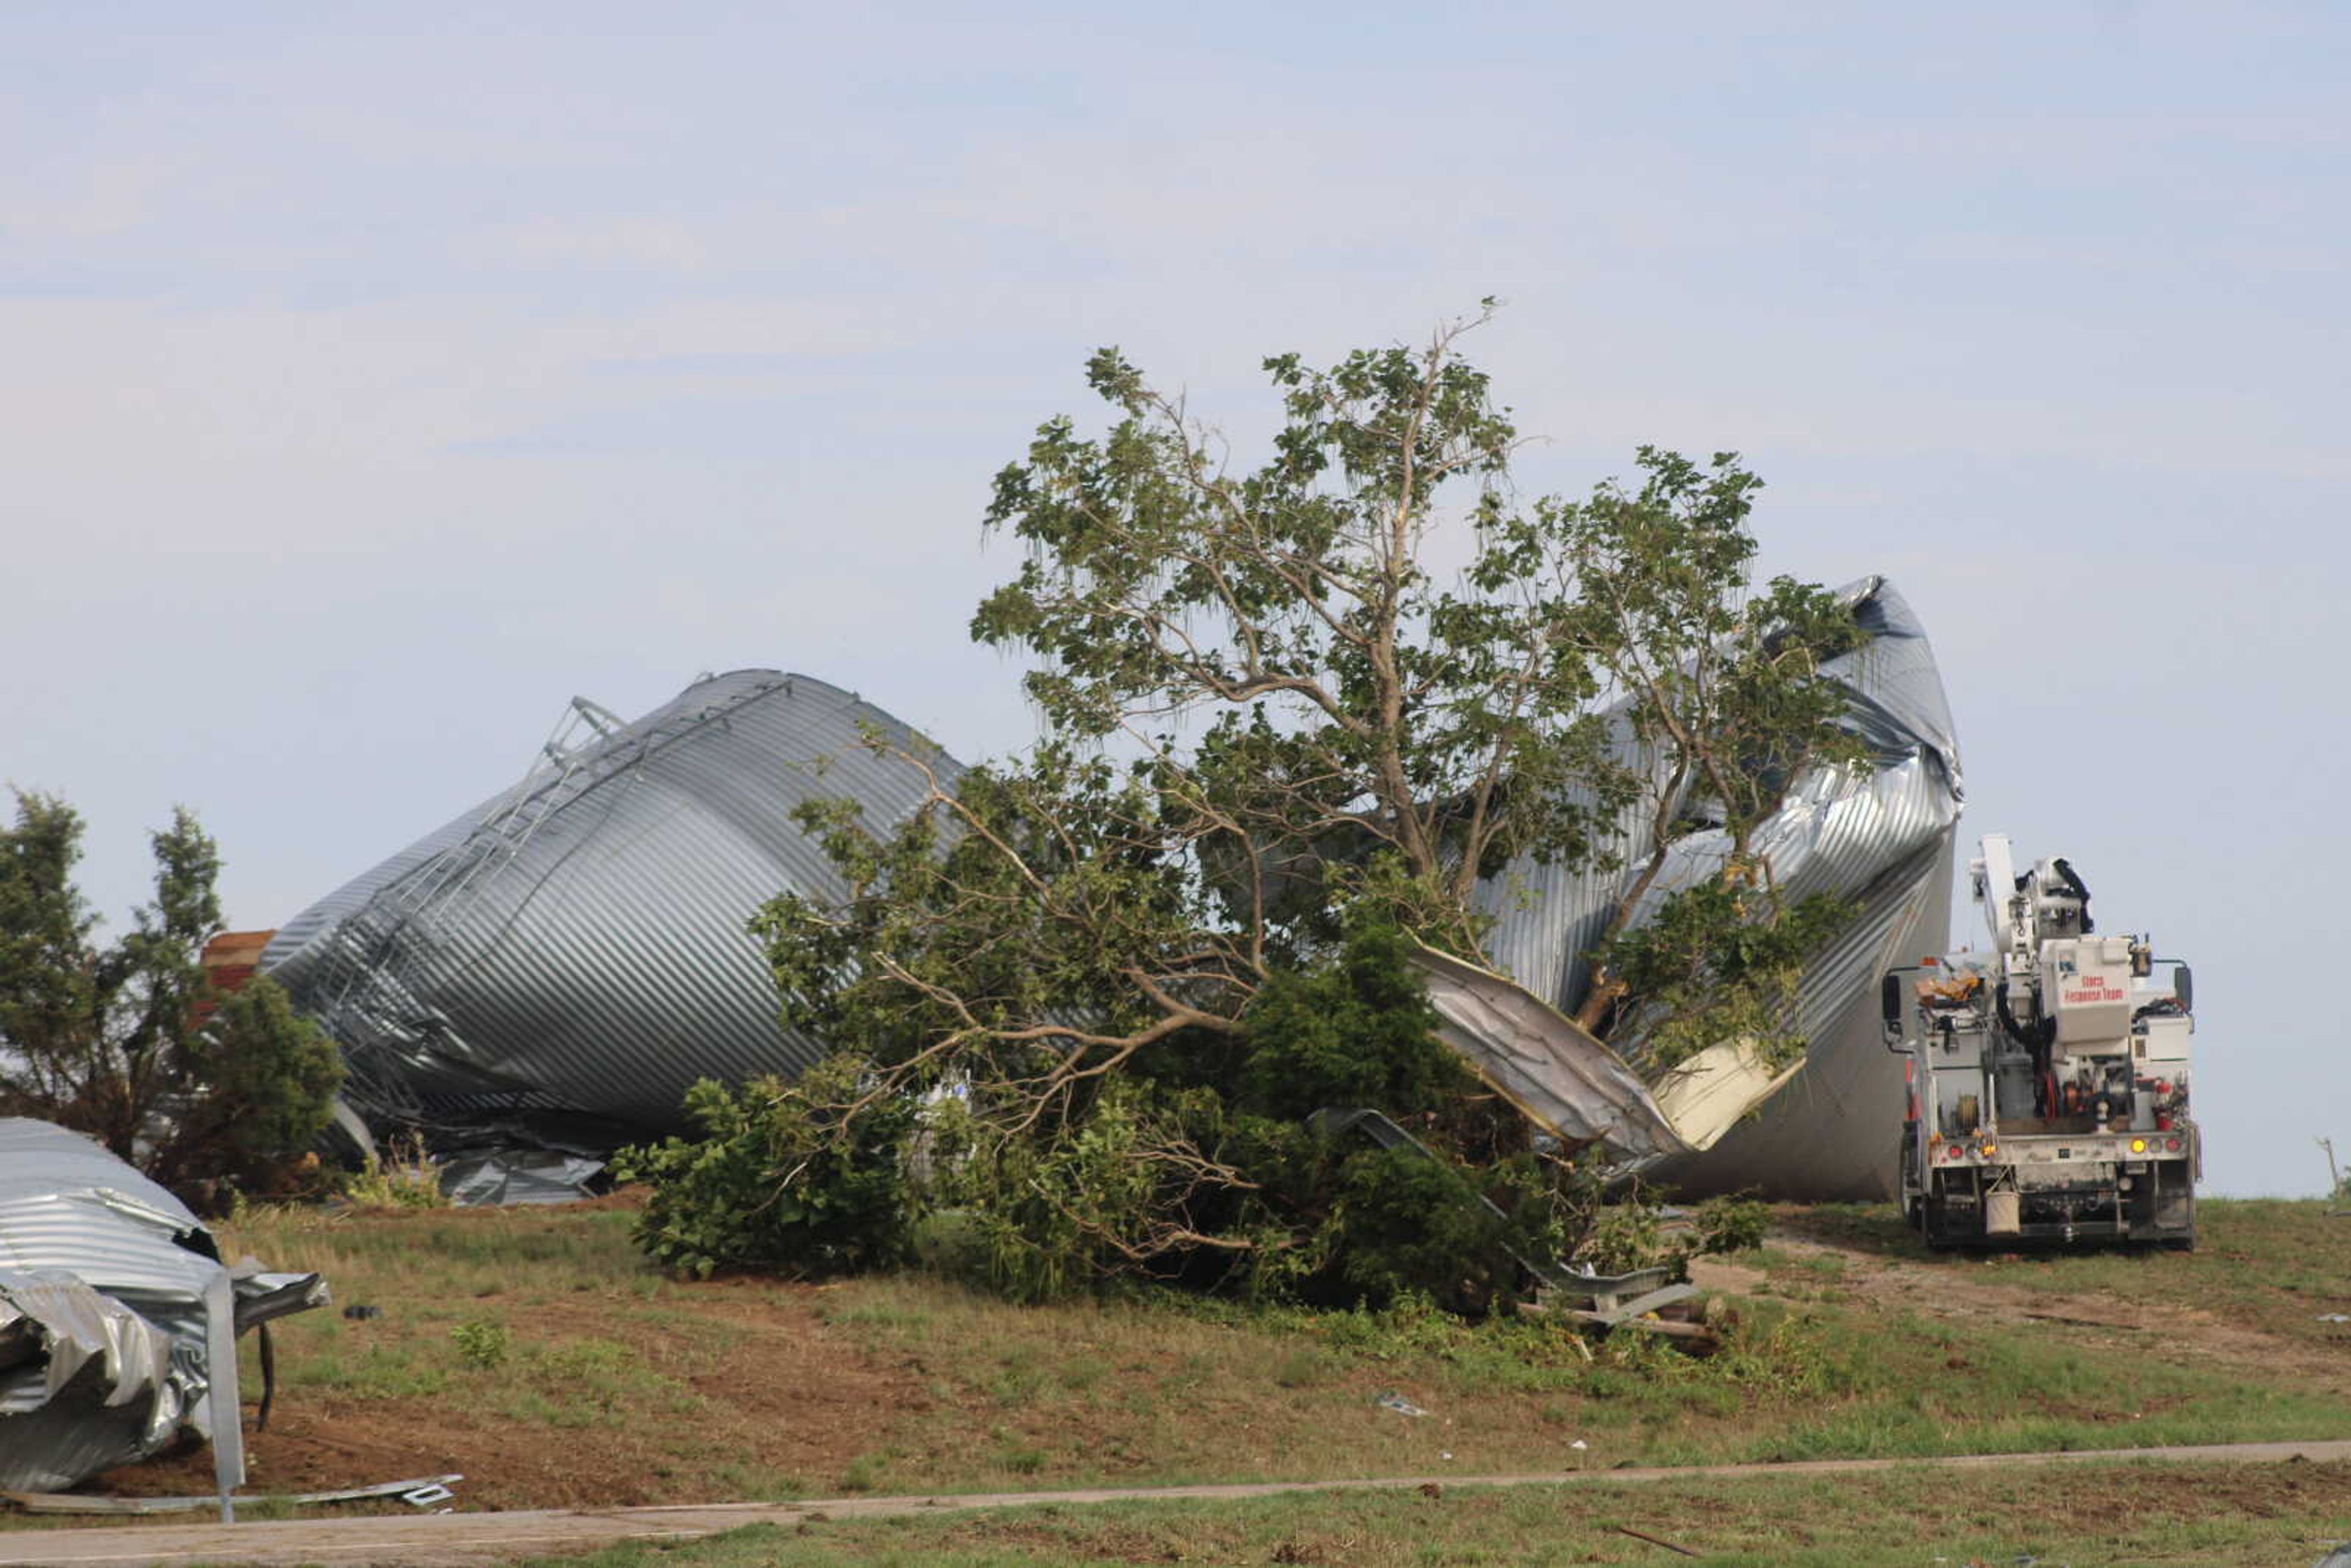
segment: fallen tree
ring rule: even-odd
[[[1286,355],[1265,361],[1284,416],[1261,464],[1235,469],[1218,435],[1112,350],[1087,368],[1113,420],[1094,436],[1056,418],[997,480],[987,527],[1025,547],[1021,570],[979,606],[973,636],[1033,660],[1023,685],[1047,731],[1032,752],[968,769],[887,833],[839,800],[801,815],[853,890],[842,902],[781,896],[758,917],[790,1026],[835,1043],[843,1061],[818,1080],[702,1093],[711,1135],[747,1157],[712,1163],[689,1141],[638,1153],[628,1167],[657,1182],[645,1235],[658,1255],[692,1268],[820,1260],[798,1218],[825,1208],[818,1144],[857,1145],[887,1117],[916,1177],[889,1223],[953,1210],[980,1265],[1002,1289],[1035,1296],[1114,1276],[1179,1278],[1254,1291],[1371,1301],[1412,1291],[1477,1306],[1515,1288],[1513,1259],[1569,1257],[1596,1245],[1595,1162],[1545,1138],[1440,1043],[1412,945],[1479,960],[1497,877],[1514,862],[1610,866],[1608,826],[1626,809],[1728,825],[1729,849],[1714,881],[1674,894],[1661,921],[1611,923],[1588,1021],[1640,1016],[1659,1065],[1737,1032],[1801,1050],[1779,1022],[1804,947],[1837,920],[1830,902],[1784,903],[1747,836],[1802,770],[1850,755],[1840,696],[1816,672],[1860,636],[1833,593],[1782,578],[1751,591],[1753,476],[1728,453],[1703,464],[1645,447],[1639,485],[1520,503],[1509,480],[1519,433],[1458,343],[1485,316],[1440,329],[1424,347],[1361,350],[1323,370]],[[1409,1132],[1418,1152],[1324,1139],[1306,1120],[1322,1108],[1374,1109]],[[723,1237],[692,1219],[716,1205],[747,1220]],[[1439,539],[1469,547],[1458,575],[1432,566]],[[694,1187],[724,1166],[742,1202]]]

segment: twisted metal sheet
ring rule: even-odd
[[[1873,1197],[1889,1194],[1902,1106],[1900,1062],[1882,1049],[1875,1008],[1876,980],[1886,967],[1948,947],[1953,840],[1965,793],[1949,709],[1923,627],[1891,583],[1874,576],[1842,591],[1869,641],[1823,669],[1848,693],[1852,725],[1872,755],[1868,767],[1823,768],[1795,780],[1785,804],[1754,835],[1753,847],[1769,859],[1776,883],[1791,898],[1834,893],[1855,905],[1855,916],[1807,966],[1788,1025],[1809,1041],[1803,1069],[1709,1150],[1659,1161],[1647,1174],[1695,1192],[1749,1188],[1784,1197]],[[1634,871],[1568,871],[1524,862],[1486,884],[1487,905],[1498,920],[1487,946],[1498,967],[1571,1013],[1590,985],[1590,956]],[[1667,897],[1718,873],[1729,841],[1723,832],[1707,830],[1671,841],[1665,868],[1635,909],[1633,925],[1653,918]],[[1621,865],[1635,868],[1653,852],[1647,811],[1635,806],[1617,821],[1614,844]],[[1637,1018],[1610,1041],[1636,1068],[1642,1061],[1643,1030]],[[1644,757],[1620,722],[1620,756],[1638,768]]]
[[[256,1322],[325,1302],[326,1288],[315,1274],[262,1274],[256,1266],[225,1267],[206,1228],[171,1194],[88,1139],[43,1121],[0,1118],[0,1489],[56,1490],[117,1465],[150,1457],[183,1432],[213,1439],[223,1493],[243,1479],[242,1443],[237,1423],[235,1334]]]

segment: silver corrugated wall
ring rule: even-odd
[[[852,796],[879,830],[901,821],[921,799],[920,774],[859,744],[869,728],[912,747],[924,743],[878,707],[810,677],[746,670],[700,682],[659,710],[550,758],[516,789],[479,805],[303,913],[272,940],[262,964],[345,1045],[354,1098],[373,1114],[452,1121],[532,1112],[587,1113],[638,1127],[675,1125],[681,1095],[695,1079],[799,1071],[822,1055],[819,1042],[780,1030],[770,974],[744,925],[761,904],[785,889],[829,898],[846,891],[789,811],[814,797]],[[1825,672],[1846,687],[1876,765],[1807,776],[1756,839],[1791,895],[1833,891],[1856,903],[1858,915],[1806,973],[1793,1024],[1812,1040],[1806,1067],[1752,1120],[1673,1173],[1691,1187],[1754,1185],[1787,1196],[1869,1196],[1884,1189],[1899,1102],[1899,1064],[1878,1047],[1869,1009],[1875,976],[1888,964],[1946,946],[1951,841],[1963,791],[1949,714],[1925,633],[1891,584],[1870,578],[1845,591],[1871,641]],[[1494,966],[1569,1010],[1589,983],[1587,957],[1629,873],[1567,872],[1526,862],[1489,883]],[[1722,835],[1700,832],[1677,841],[1645,910],[1719,866]],[[1646,812],[1632,807],[1614,831],[1626,864],[1647,854]],[[1638,1020],[1613,1043],[1638,1063]],[[1620,719],[1627,759],[1640,758]]]
[[[762,904],[786,890],[832,897],[846,892],[816,843],[789,817],[803,800],[847,795],[863,803],[869,822],[884,831],[914,810],[925,786],[919,770],[860,744],[869,731],[918,751],[926,744],[891,716],[843,690],[805,676],[748,669],[702,680],[654,712],[549,756],[519,786],[466,812],[298,915],[269,944],[261,963],[346,1049],[351,1098],[372,1115],[472,1120],[517,1112],[582,1112],[642,1127],[676,1125],[683,1092],[697,1078],[795,1072],[821,1057],[820,1043],[780,1029],[772,976],[745,925]],[[960,769],[935,753],[943,781]]]
[[[0,1487],[37,1490],[69,1486],[108,1468],[150,1457],[185,1434],[212,1439],[224,1496],[244,1479],[235,1337],[240,1328],[327,1301],[316,1275],[272,1275],[224,1266],[209,1232],[178,1199],[90,1140],[46,1122],[0,1118]]]
[[[1823,770],[1799,779],[1787,803],[1755,836],[1781,887],[1792,898],[1834,892],[1857,906],[1844,932],[1807,967],[1791,1024],[1809,1040],[1805,1066],[1753,1115],[1710,1149],[1646,1172],[1697,1193],[1749,1187],[1785,1197],[1875,1197],[1889,1193],[1902,1105],[1901,1064],[1879,1041],[1875,986],[1884,968],[1948,947],[1953,836],[1964,795],[1957,746],[1945,694],[1922,627],[1890,582],[1873,577],[1844,590],[1870,642],[1823,670],[1853,695],[1854,725],[1873,751],[1873,767]],[[1498,920],[1488,948],[1498,967],[1571,1012],[1589,985],[1589,955],[1632,872],[1570,873],[1526,862],[1489,885]],[[1725,835],[1709,831],[1677,840],[1635,920],[1653,913],[1671,893],[1717,873],[1726,848]],[[1636,807],[1618,822],[1618,845],[1628,866],[1650,853],[1646,814]],[[1641,1032],[1636,1019],[1610,1042],[1637,1064]]]

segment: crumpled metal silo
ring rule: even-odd
[[[44,1121],[0,1118],[0,1490],[45,1490],[65,1488],[108,1469],[151,1457],[186,1435],[212,1440],[223,1499],[244,1479],[235,1339],[239,1333],[276,1317],[326,1303],[328,1290],[316,1273],[265,1273],[250,1260],[227,1267],[205,1227],[170,1193],[89,1139]]]
[[[868,733],[929,758],[944,785],[961,768],[893,717],[852,694],[804,675],[747,669],[701,679],[663,707],[629,723],[580,698],[522,782],[464,813],[298,915],[271,939],[261,964],[343,1047],[350,1073],[344,1094],[371,1122],[450,1127],[528,1124],[538,1138],[560,1145],[569,1127],[591,1152],[624,1135],[680,1126],[682,1096],[695,1079],[796,1073],[821,1058],[821,1044],[781,1029],[773,977],[745,925],[762,904],[788,890],[831,897],[847,892],[817,845],[789,816],[806,800],[846,796],[863,801],[868,823],[885,831],[914,810],[925,788],[921,771],[868,749]]]
[[[1885,969],[1948,948],[1954,834],[1964,795],[1959,754],[1948,703],[1922,625],[1886,580],[1870,577],[1843,591],[1870,641],[1823,670],[1852,695],[1852,723],[1872,751],[1872,768],[1824,769],[1797,779],[1787,802],[1755,835],[1753,847],[1769,857],[1777,883],[1792,899],[1832,892],[1855,904],[1856,915],[1804,972],[1792,1024],[1809,1041],[1803,1066],[1707,1149],[1650,1163],[1643,1174],[1694,1193],[1749,1189],[1788,1198],[1877,1197],[1889,1194],[1903,1109],[1902,1061],[1882,1047],[1876,986]],[[1590,985],[1590,955],[1632,870],[1570,872],[1524,862],[1489,885],[1497,924],[1486,946],[1495,966],[1539,998],[1572,1013]],[[1638,925],[1673,893],[1718,873],[1728,841],[1723,832],[1707,830],[1674,841],[1667,866],[1633,918]],[[1615,842],[1628,868],[1651,852],[1646,808],[1632,808],[1617,821]],[[1609,1041],[1635,1068],[1642,1059],[1638,1019]]]

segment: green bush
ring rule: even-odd
[[[451,1339],[460,1356],[467,1364],[479,1370],[492,1370],[505,1362],[510,1347],[509,1333],[502,1324],[482,1320],[473,1320],[459,1324],[451,1331]]]
[[[1517,1270],[1508,1250],[1515,1241],[1523,1251],[1528,1243],[1505,1217],[1488,1207],[1460,1171],[1407,1149],[1371,1149],[1350,1155],[1338,1164],[1334,1185],[1338,1201],[1331,1225],[1330,1251],[1347,1296],[1375,1308],[1415,1295],[1448,1304],[1479,1303],[1509,1290]]]
[[[836,1056],[789,1084],[772,1078],[757,1079],[736,1091],[706,1079],[689,1090],[685,1108],[704,1134],[621,1150],[611,1163],[616,1180],[649,1183],[653,1194],[636,1220],[635,1236],[651,1257],[672,1270],[705,1278],[722,1269],[766,1269],[805,1277],[893,1265],[908,1258],[914,1209],[906,1167],[907,1145],[915,1124],[914,1107],[899,1099],[861,1103],[861,1069],[854,1060]]]
[[[1266,981],[1245,1012],[1246,1052],[1231,1087],[1243,1109],[1268,1117],[1301,1120],[1324,1106],[1373,1107],[1398,1119],[1443,1107],[1476,1090],[1476,1079],[1437,1035],[1437,1018],[1410,958],[1411,940],[1394,925],[1368,925],[1353,931],[1332,962],[1324,967],[1278,971]]]
[[[830,1274],[916,1261],[1020,1301],[1040,1301],[1127,1280],[1174,1282],[1256,1299],[1384,1310],[1416,1301],[1474,1314],[1507,1305],[1521,1284],[1521,1260],[1589,1257],[1613,1270],[1752,1243],[1761,1210],[1703,1207],[1692,1225],[1669,1233],[1648,1201],[1603,1209],[1593,1170],[1535,1154],[1525,1118],[1482,1086],[1441,1040],[1406,938],[1392,925],[1364,922],[1315,961],[1273,974],[1244,1014],[1240,1032],[1181,1032],[1134,1056],[1124,1070],[1073,1087],[1067,1110],[1008,1134],[967,1084],[918,1103],[905,1094],[865,1103],[873,1076],[854,1059],[837,1056],[790,1086],[767,1079],[734,1092],[705,1082],[687,1100],[702,1135],[622,1152],[615,1176],[653,1186],[635,1234],[656,1261],[697,1276],[729,1268]],[[1352,1134],[1326,1139],[1307,1124],[1323,1107],[1375,1109],[1407,1128],[1421,1148],[1382,1149]]]
[[[370,1152],[360,1170],[342,1178],[341,1195],[354,1206],[364,1208],[434,1208],[452,1206],[444,1187],[440,1168],[432,1159],[420,1134],[392,1140],[387,1156]]]

